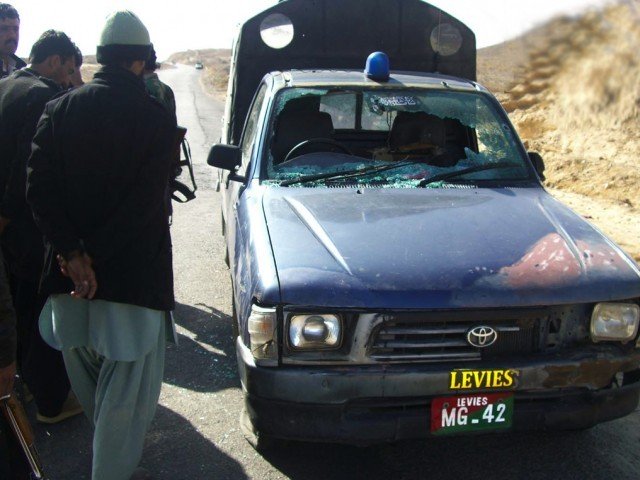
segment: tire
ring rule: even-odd
[[[275,438],[256,431],[246,410],[246,408],[243,408],[240,417],[240,429],[246,441],[260,454],[267,453],[275,450],[285,444],[285,440],[279,440]]]

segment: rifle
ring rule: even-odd
[[[20,445],[31,469],[31,478],[35,480],[46,480],[38,453],[35,447],[34,436],[29,421],[22,405],[18,399],[11,395],[0,398],[0,407],[16,439]]]
[[[187,167],[190,177],[192,188],[174,178],[171,182],[172,199],[181,203],[185,203],[196,198],[195,193],[197,189],[191,156],[190,146],[185,137],[187,129],[182,127],[177,127],[176,134],[174,140],[174,150],[177,155],[177,163],[178,173],[183,167]]]

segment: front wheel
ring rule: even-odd
[[[274,450],[280,446],[284,445],[285,441],[276,439],[268,435],[263,434],[255,430],[246,408],[243,408],[240,417],[240,426],[243,436],[252,447],[259,453],[265,453]]]

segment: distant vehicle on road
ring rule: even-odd
[[[197,70],[203,69],[203,64],[200,62],[196,62],[195,65],[195,69],[199,69]]]
[[[544,165],[539,154],[527,152],[498,100],[476,81],[475,37],[468,27],[441,10],[417,0],[314,2],[290,0],[281,2],[244,23],[235,47],[230,73],[222,144],[213,146],[207,163],[219,168],[223,228],[233,288],[233,324],[240,377],[246,401],[241,425],[250,442],[259,447],[271,437],[361,444],[431,436],[542,429],[582,429],[634,412],[640,393],[640,272],[634,261],[593,226],[549,195],[542,185]]]

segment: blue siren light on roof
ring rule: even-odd
[[[367,59],[365,69],[365,73],[367,77],[375,81],[388,81],[390,74],[389,57],[383,52],[372,52]]]

